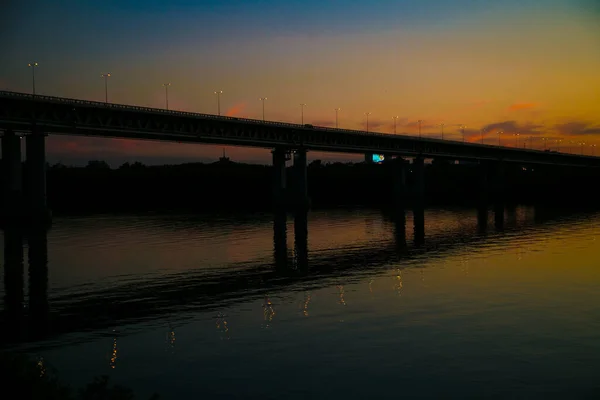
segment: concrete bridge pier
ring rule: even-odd
[[[413,161],[414,184],[413,193],[413,203],[412,207],[413,211],[414,235],[414,242],[417,247],[421,246],[424,242],[425,233],[424,230],[424,204],[425,200],[424,196],[425,182],[424,171],[425,169],[423,157],[418,156]]]
[[[503,161],[499,161],[493,164],[494,172],[494,182],[492,191],[492,195],[494,207],[494,223],[496,230],[500,231],[504,229],[505,198],[505,166]]]
[[[287,268],[287,235],[286,192],[286,163],[287,157],[285,149],[277,148],[272,151],[273,159],[273,202],[274,218],[273,227],[274,255],[276,268],[284,270]]]
[[[44,225],[51,222],[51,213],[47,205],[46,182],[45,134],[35,130],[34,132],[26,136],[26,186],[27,200],[26,205],[28,209],[27,213],[30,223],[37,225]]]
[[[294,153],[293,167],[294,171],[294,181],[293,200],[292,200],[295,212],[304,212],[310,208],[310,200],[308,196],[307,169],[307,153],[306,149],[297,149]]]
[[[273,205],[275,209],[281,208],[285,208],[286,190],[287,179],[286,174],[286,150],[282,148],[276,148],[272,150],[273,170]]]
[[[391,161],[392,174],[393,202],[393,209],[397,211],[404,210],[406,206],[407,201],[406,197],[407,195],[406,182],[406,162],[402,157],[398,157]]]
[[[418,204],[423,206],[424,202],[424,197],[425,181],[424,170],[425,170],[423,157],[420,156],[413,159],[413,165],[414,181],[413,196],[414,204]]]
[[[1,142],[2,146],[2,166],[4,187],[3,190],[3,204],[0,216],[3,223],[15,223],[20,221],[24,213],[23,200],[22,174],[21,151],[21,139],[13,130],[6,130],[3,134]]]

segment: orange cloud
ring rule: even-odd
[[[244,111],[246,107],[246,103],[240,103],[231,107],[226,111],[225,115],[228,116],[240,116]]]
[[[509,111],[516,111],[527,110],[535,108],[538,105],[534,103],[517,103],[510,105],[508,108]]]

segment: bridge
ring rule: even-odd
[[[423,159],[428,158],[440,158],[450,160],[471,160],[500,167],[506,163],[516,163],[524,165],[542,164],[569,167],[600,168],[600,158],[581,155],[451,141],[429,138],[332,128],[204,114],[29,94],[0,91],[0,130],[2,134],[2,155],[3,161],[7,217],[39,221],[51,218],[46,204],[45,149],[45,135],[75,135],[144,140],[150,140],[258,147],[273,150],[274,178],[273,193],[276,204],[282,204],[286,190],[285,163],[293,155],[299,183],[292,191],[296,207],[306,207],[308,203],[306,176],[306,151],[318,151],[369,154],[380,154],[403,161],[403,157],[412,158],[417,179],[413,193],[419,197],[423,187]],[[394,184],[399,198],[406,195],[405,184],[406,162],[397,162],[399,167]],[[25,183],[22,178],[20,140],[23,136],[26,141],[27,175]],[[27,196],[22,195],[25,184]]]

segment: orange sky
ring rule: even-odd
[[[117,26],[98,47],[80,44],[74,38],[52,31],[34,40],[18,34],[32,25],[45,9],[35,10],[31,19],[15,10],[15,18],[23,17],[23,25],[11,25],[2,32],[13,33],[16,40],[6,48],[8,62],[0,68],[0,83],[3,89],[30,92],[31,82],[27,62],[37,56],[36,84],[38,93],[103,101],[104,88],[100,73],[110,71],[109,97],[112,102],[164,108],[165,96],[162,84],[169,81],[169,108],[216,114],[217,102],[213,91],[222,89],[221,108],[223,114],[261,119],[261,97],[267,97],[265,104],[266,119],[300,123],[300,103],[306,103],[303,122],[326,126],[335,126],[335,108],[340,107],[340,128],[365,129],[365,112],[369,112],[369,130],[393,133],[393,116],[398,116],[397,133],[416,135],[418,119],[423,120],[422,131],[425,136],[440,137],[443,122],[446,139],[462,140],[459,126],[464,123],[467,141],[482,141],[481,128],[485,128],[483,143],[498,144],[498,131],[503,145],[543,147],[591,154],[600,134],[600,38],[598,9],[584,1],[528,0],[501,7],[440,13],[428,17],[406,1],[397,4],[415,17],[404,21],[383,18],[386,6],[371,5],[374,19],[351,27],[351,21],[360,21],[360,10],[346,11],[347,23],[320,23],[316,15],[307,19],[312,28],[303,31],[301,21],[290,19],[288,28],[282,22],[270,31],[239,27],[228,13],[221,14],[223,29],[208,33],[180,22],[170,30],[161,25],[153,36],[150,11],[125,10],[131,26]],[[217,160],[222,147],[57,137],[48,138],[49,161],[75,162],[101,157],[115,163],[127,161],[164,162]],[[233,148],[226,151],[236,161],[269,162],[268,150]],[[254,27],[277,22],[257,12],[248,16]],[[62,30],[75,27],[81,16],[66,17]],[[174,21],[183,21],[186,17],[184,9],[169,11]],[[310,158],[353,158],[349,156],[310,154]],[[62,46],[57,54],[44,52],[43,46]],[[306,6],[315,13],[318,7],[311,3]],[[90,22],[90,36],[96,27]]]

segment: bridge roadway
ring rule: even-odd
[[[38,257],[30,257],[29,274],[29,316],[24,315],[22,301],[13,297],[24,294],[20,289],[6,286],[4,310],[0,315],[0,326],[7,327],[0,332],[0,348],[11,343],[44,340],[66,334],[117,329],[131,323],[147,322],[167,317],[173,324],[193,317],[194,313],[212,310],[216,312],[237,303],[255,300],[284,291],[314,290],[336,284],[349,284],[365,277],[378,275],[397,262],[402,269],[415,265],[411,261],[421,257],[436,258],[468,245],[473,251],[503,237],[500,233],[491,232],[487,225],[487,214],[472,225],[458,227],[454,230],[429,234],[421,244],[414,237],[412,243],[407,241],[406,223],[388,216],[395,239],[387,242],[372,243],[367,247],[354,248],[342,247],[328,251],[310,253],[308,266],[296,266],[289,258],[284,266],[268,259],[228,266],[229,273],[188,272],[141,282],[130,283],[111,288],[86,290],[82,293],[61,294],[47,298],[47,257],[46,232],[39,231],[28,239],[31,252]],[[554,214],[546,217],[536,215],[536,221],[511,221],[510,215],[505,226],[496,226],[496,231],[502,230],[511,236],[531,235],[538,231],[552,231],[556,225],[568,224],[568,218],[558,215],[564,221],[556,222]],[[22,272],[23,252],[21,240],[13,240],[20,233],[5,230],[5,275],[15,269],[20,261]],[[13,274],[5,277],[5,286],[24,282]]]
[[[98,102],[4,91],[0,91],[0,130],[11,130],[18,133],[40,132],[46,134],[80,135],[113,138],[140,139],[257,147],[262,148],[281,148],[289,150],[301,149],[315,151],[336,152],[432,158],[440,157],[465,160],[499,160],[524,164],[548,164],[564,166],[600,167],[600,158],[581,155],[471,143],[342,129],[222,116]]]

